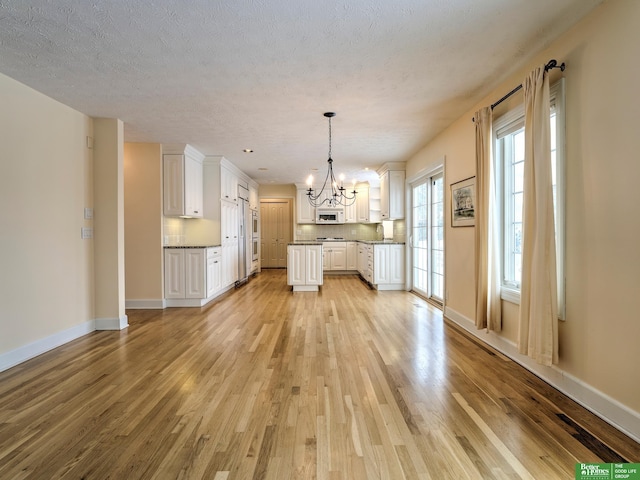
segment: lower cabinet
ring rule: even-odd
[[[287,273],[288,285],[293,286],[293,291],[318,291],[318,286],[323,284],[323,249],[322,245],[289,245],[287,252]]]
[[[373,246],[373,280],[370,282],[379,290],[403,290],[405,287],[405,267],[404,256],[405,246],[402,244],[377,244]]]
[[[208,302],[221,288],[221,250],[218,246],[208,248],[165,248],[164,253],[164,291],[165,303],[167,307],[188,306],[201,306]]]
[[[330,271],[334,270],[341,271],[347,270],[347,242],[325,242],[323,245],[323,269],[326,271]]]

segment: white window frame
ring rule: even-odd
[[[550,106],[556,117],[556,207],[555,211],[556,231],[556,251],[558,294],[558,316],[560,320],[565,320],[565,230],[566,196],[565,179],[566,170],[565,149],[565,86],[563,78],[550,87]],[[513,283],[505,283],[504,279],[505,257],[505,248],[509,248],[505,241],[505,215],[509,213],[505,200],[505,171],[503,151],[500,139],[519,130],[524,127],[524,106],[520,105],[494,120],[493,125],[493,140],[495,156],[494,158],[499,188],[498,214],[500,235],[501,267],[501,299],[516,304],[520,304],[520,286]]]

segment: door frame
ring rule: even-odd
[[[444,287],[442,307],[443,312],[446,306],[448,298],[448,288],[447,284],[448,280],[447,261],[448,250],[447,247],[447,223],[449,203],[447,184],[446,165],[446,156],[443,156],[437,160],[406,179],[405,186],[405,203],[406,231],[407,233],[405,255],[405,271],[406,289],[418,295],[413,290],[413,254],[411,241],[413,217],[412,213],[413,201],[413,185],[423,179],[432,177],[435,174],[442,173],[443,179],[444,219],[444,229],[443,233],[444,251],[443,265],[444,273]]]

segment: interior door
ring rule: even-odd
[[[287,264],[287,245],[292,239],[292,199],[261,199],[260,203],[261,217],[261,268],[286,268]]]

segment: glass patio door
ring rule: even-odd
[[[412,280],[413,290],[420,295],[443,305],[444,293],[444,198],[443,185],[443,173],[439,172],[431,176],[425,177],[412,184],[412,223],[410,240],[412,264]]]

